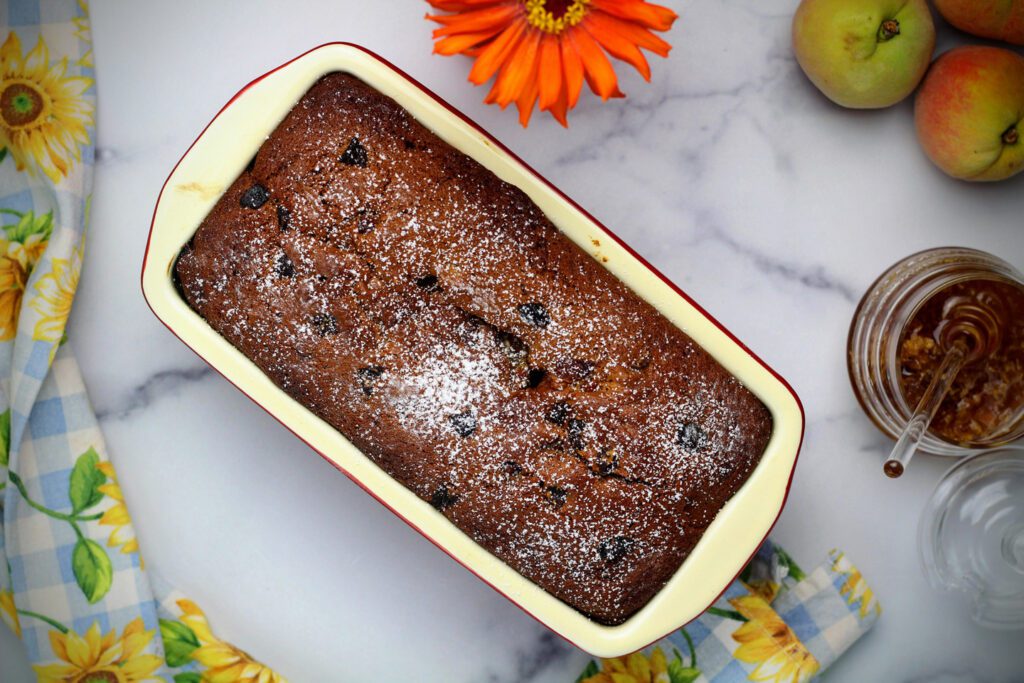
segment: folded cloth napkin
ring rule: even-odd
[[[833,550],[826,561],[807,574],[778,546],[767,540],[735,581],[705,613],[683,628],[642,651],[627,656],[590,662],[576,683],[675,683],[753,681],[772,681],[776,683],[802,683],[819,675],[873,626],[882,610],[857,568],[839,550]]]
[[[285,679],[214,634],[201,608],[145,571],[125,500],[64,332],[82,264],[94,159],[95,93],[87,4],[82,0],[9,0],[0,9],[0,335],[0,619],[21,638],[40,681],[277,682]],[[879,607],[858,573],[840,553],[806,577],[778,547],[767,543],[741,577],[705,616],[651,648],[624,658],[592,662],[579,678],[588,683],[628,683],[745,680],[804,681],[821,671],[875,621]]]

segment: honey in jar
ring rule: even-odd
[[[984,444],[1011,430],[1024,417],[1024,287],[1014,283],[992,279],[974,279],[952,284],[938,291],[923,303],[903,330],[898,356],[901,388],[908,404],[918,405],[948,350],[942,341],[949,336],[946,329],[962,322],[959,312],[965,310],[972,314],[977,308],[987,315],[970,317],[970,324],[983,325],[984,342],[964,331],[964,338],[976,357],[961,367],[930,424],[930,432],[951,443],[967,445]]]

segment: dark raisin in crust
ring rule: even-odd
[[[267,189],[263,186],[259,184],[254,184],[243,193],[239,200],[240,206],[249,209],[258,209],[264,205],[269,197]]]
[[[535,327],[543,329],[550,325],[551,319],[544,304],[537,302],[529,302],[531,303],[522,304],[517,307],[519,314],[524,321]]]
[[[468,410],[449,417],[449,421],[454,431],[461,437],[469,437],[477,430],[477,421],[475,415]]]
[[[356,166],[364,168],[368,165],[368,155],[367,151],[360,142],[358,138],[353,138],[340,158],[341,163],[352,166]]]

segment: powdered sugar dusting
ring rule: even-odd
[[[393,402],[400,424],[412,434],[430,437],[453,416],[469,411],[475,415],[478,407],[499,397],[508,397],[509,389],[502,384],[499,369],[489,358],[464,345],[435,344],[426,356],[417,362],[415,370],[394,380]],[[485,426],[492,416],[486,413],[476,417],[480,426]]]

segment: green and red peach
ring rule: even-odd
[[[935,0],[936,7],[945,19],[955,27],[977,36],[1010,42],[1019,45],[1024,45],[1024,0]]]
[[[935,44],[935,27],[926,0],[803,0],[796,13],[793,23],[793,44],[798,62],[811,81],[828,97],[842,106],[863,109],[888,107],[908,97],[920,82],[930,63]]]
[[[1008,178],[1024,170],[1024,57],[1007,49],[969,45],[943,54],[931,68],[916,98],[915,119],[918,137],[928,157],[941,169],[955,178],[974,181],[993,181]]]

